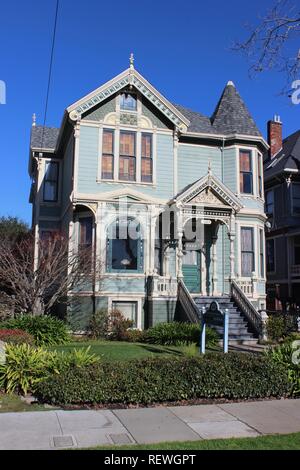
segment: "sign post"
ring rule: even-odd
[[[206,324],[223,327],[223,352],[228,354],[228,346],[229,324],[229,313],[228,309],[225,309],[224,313],[220,310],[219,305],[217,301],[212,301],[208,308],[202,307],[201,324],[200,350],[200,354],[205,354],[206,332]]]

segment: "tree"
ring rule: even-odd
[[[251,64],[249,69],[250,75],[256,74],[268,70],[276,70],[286,73],[287,82],[286,86],[290,91],[293,80],[296,80],[300,67],[300,51],[299,47],[294,46],[293,41],[297,39],[300,35],[300,9],[295,0],[277,0],[274,5],[260,20],[256,26],[250,28],[250,33],[244,42],[235,42],[232,48],[236,51],[244,53],[247,57]]]
[[[0,241],[0,293],[3,301],[13,302],[15,312],[31,313],[37,315],[49,313],[56,304],[63,302],[67,303],[72,292],[77,294],[90,283],[94,284],[96,268],[94,264],[91,247],[81,248],[79,252],[69,252],[69,240],[59,233],[48,239],[35,242],[34,235],[30,234],[14,244],[5,239]]]
[[[9,240],[13,242],[17,240],[21,237],[25,235],[29,232],[29,228],[26,222],[23,221],[17,217],[9,216],[6,217],[1,215],[0,220],[0,238],[1,240],[5,239]]]

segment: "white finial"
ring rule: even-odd
[[[33,113],[32,118],[32,126],[36,126],[36,115],[37,114]]]
[[[235,86],[234,82],[230,80],[230,81],[227,82],[227,86],[231,86],[235,87]]]
[[[134,55],[132,52],[130,55],[130,69],[134,69]]]

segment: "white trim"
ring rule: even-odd
[[[113,302],[136,302],[137,306],[137,323],[136,328],[141,330],[142,328],[142,300],[145,296],[137,298],[135,293],[131,296],[127,295],[126,296],[116,293],[118,294],[111,294],[108,298],[108,310],[111,311]]]

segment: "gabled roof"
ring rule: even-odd
[[[214,175],[209,170],[207,174],[203,177],[197,180],[193,183],[187,186],[176,195],[170,202],[171,203],[193,204],[194,198],[208,188],[222,201],[225,206],[228,206],[238,212],[243,206],[239,198],[226,186]]]
[[[226,134],[234,133],[247,135],[260,136],[261,138],[261,134],[257,127],[246,106],[239,94],[233,82],[229,81],[226,86],[211,118],[212,127],[213,127],[215,131]]]
[[[189,120],[170,102],[157,90],[140,74],[134,68],[130,67],[123,72],[81,99],[67,108],[67,112],[72,120],[77,120],[80,116],[100,103],[124,88],[130,87],[134,87],[154,105],[163,114],[177,127],[184,132],[189,124]]]
[[[53,150],[55,149],[60,129],[58,128],[50,127],[36,126],[32,126],[31,133],[31,139],[30,143],[31,149],[44,149]]]
[[[283,172],[291,170],[295,173],[300,172],[300,129],[283,140],[282,149],[278,152],[276,156],[271,159],[269,156],[265,159],[264,164],[264,176],[265,180],[270,179],[275,176]]]
[[[174,104],[175,107],[190,121],[190,125],[188,127],[188,132],[205,133],[213,133],[213,129],[210,120],[210,118],[198,112],[191,110],[190,109],[177,104]]]

